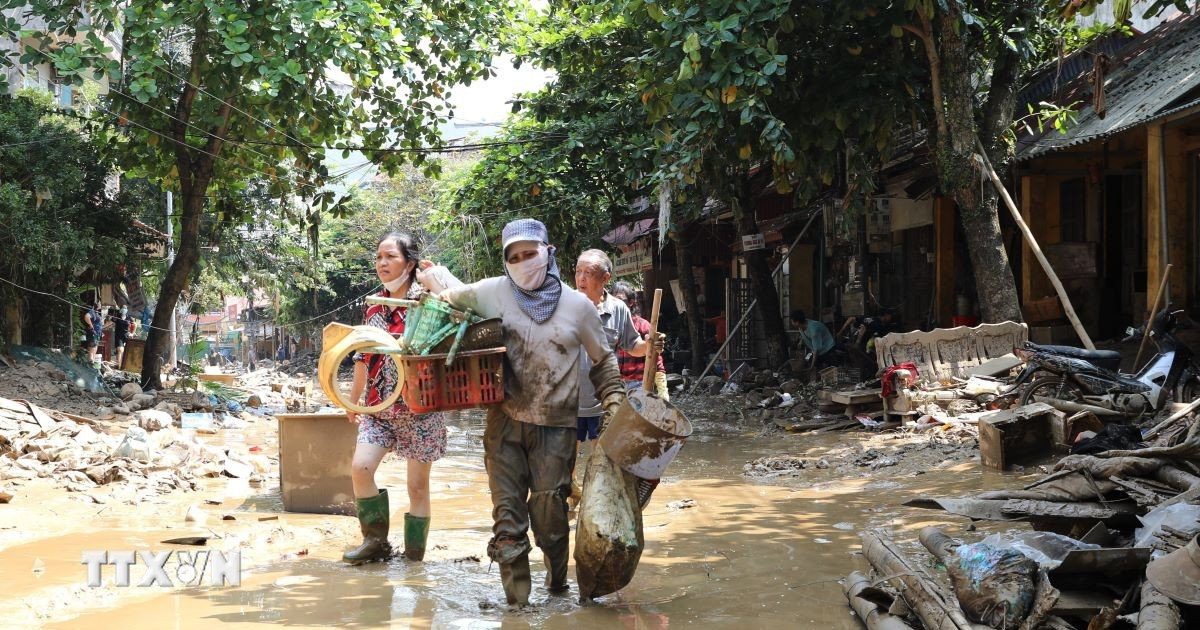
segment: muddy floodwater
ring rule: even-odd
[[[485,551],[491,520],[482,456],[483,421],[478,414],[461,414],[452,420],[449,453],[433,469],[433,524],[425,563],[398,561],[356,567],[343,566],[339,554],[360,540],[353,517],[283,513],[276,477],[260,488],[224,478],[205,481],[201,491],[123,502],[116,487],[113,501],[99,505],[48,486],[26,485],[10,505],[0,506],[0,627],[137,628],[263,627],[269,625],[440,628],[594,628],[745,627],[862,628],[847,607],[838,580],[867,564],[858,553],[860,528],[884,526],[911,540],[921,526],[944,523],[951,535],[963,534],[968,521],[938,512],[901,507],[900,503],[917,493],[955,496],[1022,484],[1023,478],[981,470],[975,457],[930,461],[918,468],[814,469],[767,479],[744,476],[745,464],[764,456],[793,455],[834,458],[868,439],[864,433],[832,433],[806,436],[764,431],[756,424],[708,418],[701,412],[688,412],[696,427],[644,514],[646,548],[634,581],[620,592],[585,607],[576,602],[572,570],[572,597],[553,597],[535,586],[533,610],[511,614],[495,606],[504,600],[496,566],[490,566]],[[161,540],[186,535],[210,536],[209,549],[240,549],[243,569],[241,586],[115,587],[111,566],[105,567],[103,586],[89,589],[80,555],[87,550],[164,549]],[[399,522],[406,507],[404,465],[389,458],[380,469],[378,485],[392,489],[393,543],[401,546]],[[273,454],[277,446],[274,421],[264,420],[237,434],[213,439],[243,440]],[[195,504],[208,515],[205,523],[184,522],[184,514]],[[536,586],[545,578],[539,551],[532,552]],[[135,584],[145,568],[135,565],[132,573]]]

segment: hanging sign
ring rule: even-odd
[[[653,262],[649,239],[641,239],[632,245],[629,250],[618,255],[614,262],[614,276],[619,277],[633,274],[652,269]]]
[[[765,249],[765,239],[762,233],[757,234],[742,236],[742,247],[743,251],[752,251]]]

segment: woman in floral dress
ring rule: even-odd
[[[404,557],[416,561],[423,560],[430,524],[430,473],[433,462],[444,456],[448,439],[444,419],[441,413],[414,414],[400,398],[392,407],[373,415],[357,414],[347,411],[348,420],[358,424],[358,439],[352,463],[352,477],[363,541],[361,545],[343,554],[344,561],[354,564],[386,559],[392,554],[388,538],[390,512],[387,490],[376,487],[374,475],[385,454],[391,452],[407,461],[407,488],[410,510],[404,514]],[[415,280],[419,256],[415,240],[409,234],[391,231],[378,240],[374,269],[385,289],[378,296],[418,299],[424,290]],[[397,385],[398,376],[395,362],[386,356],[378,354],[356,354],[351,399],[357,402],[366,391],[366,406],[373,406],[387,398]],[[366,310],[365,323],[395,334],[403,333],[407,308],[373,304]]]

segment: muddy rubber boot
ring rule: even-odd
[[[364,541],[358,547],[343,554],[343,561],[354,565],[386,559],[391,555],[391,547],[387,540],[390,516],[388,497],[386,489],[381,489],[376,497],[356,499],[358,516]]]
[[[553,595],[562,595],[569,592],[569,586],[567,582],[569,554],[569,543],[565,541],[553,548],[542,548],[547,571],[545,586],[548,592]]]
[[[430,524],[430,517],[420,517],[405,513],[404,518],[404,536],[405,542],[404,557],[413,561],[421,561],[424,557]]]
[[[524,553],[511,563],[505,564],[500,564],[500,574],[507,602],[511,606],[522,607],[528,605],[532,585],[530,569],[528,558],[528,553]]]

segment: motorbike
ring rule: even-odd
[[[1027,342],[1014,353],[1026,362],[1026,366],[1014,382],[1009,391],[1015,394],[1019,392],[1021,406],[1039,400],[1067,412],[1090,411],[1099,415],[1137,416],[1162,409],[1170,399],[1189,402],[1200,395],[1200,369],[1191,350],[1173,336],[1184,311],[1163,311],[1151,323],[1149,334],[1158,352],[1136,375],[1119,372],[1120,353],[1109,350],[1089,350],[1065,346],[1043,345]],[[1126,341],[1141,339],[1142,329],[1128,328]]]

